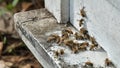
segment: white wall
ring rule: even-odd
[[[78,14],[80,14],[80,9],[84,6],[85,6],[85,10],[87,14],[87,16],[88,16],[86,20],[87,26],[88,29],[90,34],[94,36],[95,36],[96,39],[101,46],[107,51],[109,56],[117,66],[119,68],[120,68],[120,59],[119,61],[120,53],[120,48],[119,50],[120,46],[120,0],[70,0],[71,1],[67,0],[45,0],[45,5],[48,10],[53,13],[54,17],[55,16],[59,23],[62,22],[64,23],[68,21],[69,17],[69,12],[70,12],[70,19],[71,23],[78,29],[80,29],[79,24],[78,26],[79,22],[77,20],[81,19],[82,17]],[[69,11],[69,7],[70,7],[70,10],[71,11]],[[70,6],[69,6],[69,2],[70,4]]]
[[[79,29],[78,23],[77,19],[80,19],[81,17],[81,16],[77,14],[82,7],[83,6],[85,6],[85,10],[87,14],[88,18],[87,20],[86,18],[87,26],[87,27],[91,35],[95,36],[95,37],[101,46],[107,51],[109,56],[117,66],[117,68],[120,68],[120,58],[119,60],[120,54],[120,48],[119,50],[120,46],[120,10],[119,12],[120,6],[119,7],[120,3],[120,0],[116,0],[117,1],[115,2],[114,2],[115,0],[113,2],[113,0],[109,0],[109,2],[106,0],[73,0],[75,1],[71,0],[70,1],[72,2],[69,2],[74,4],[71,4],[70,13],[70,17],[71,17],[70,19],[73,25],[77,28]]]
[[[45,0],[45,7],[54,15],[58,22],[59,23],[66,23],[69,19],[69,0]]]

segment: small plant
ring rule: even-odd
[[[12,2],[8,4],[4,7],[0,8],[0,15],[2,15],[8,11],[12,12],[16,5],[18,4],[19,0],[13,0]],[[4,0],[0,0],[0,2],[4,2]]]

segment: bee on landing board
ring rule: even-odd
[[[61,56],[62,55],[64,54],[64,50],[62,48],[60,51]]]
[[[82,25],[82,23],[83,25],[85,20],[83,18],[77,21],[79,21],[79,27],[83,26]]]
[[[79,50],[84,50],[82,51],[87,50],[87,47],[85,46],[79,46]]]
[[[86,27],[85,29],[84,27],[80,29],[80,33],[84,35],[88,34],[88,30],[87,32]]]
[[[89,34],[85,34],[84,37],[85,40],[90,40],[90,35]]]
[[[90,37],[90,42],[93,44],[97,43],[95,38],[94,37]]]
[[[87,46],[85,47],[89,46],[89,43],[88,42],[84,42],[79,45],[81,46]]]
[[[83,7],[80,11],[81,16],[83,17],[87,17],[85,10],[85,7]]]
[[[67,29],[62,30],[62,32],[66,32],[70,34],[73,34],[73,31],[69,28],[65,28]]]
[[[76,45],[72,47],[72,49],[73,53],[77,53],[79,49],[78,46],[77,47]]]
[[[67,38],[65,39],[69,38],[69,34],[66,32],[62,31],[62,38]]]
[[[84,39],[81,33],[76,32],[75,35],[76,40],[84,40]]]
[[[56,34],[52,34],[47,38],[47,42],[55,41],[57,43],[61,42],[60,41],[60,36]]]
[[[66,39],[68,40],[64,40],[64,44],[68,46],[72,46],[74,42],[73,41],[73,40]]]
[[[84,66],[88,68],[89,67],[93,67],[93,63],[89,61],[85,62],[85,65]]]
[[[55,51],[55,56],[57,56],[57,57],[64,54],[64,50],[62,49]]]
[[[91,50],[96,50],[94,49],[98,48],[98,44],[91,44],[90,49]]]
[[[107,58],[105,60],[105,66],[114,66],[112,62],[112,61]]]
[[[59,57],[57,56],[59,56],[59,52],[57,51],[55,51],[55,56]]]
[[[57,39],[54,37],[48,37],[47,40],[47,42],[55,41]]]

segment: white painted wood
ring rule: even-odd
[[[64,24],[57,24],[55,18],[45,9],[38,9],[40,10],[35,10],[24,12],[18,13],[14,15],[15,26],[20,36],[27,46],[31,51],[37,59],[43,66],[45,68],[85,68],[84,65],[85,62],[89,60],[93,63],[95,68],[100,68],[102,66],[104,68],[105,68],[104,63],[103,63],[105,58],[107,57],[107,53],[102,49],[100,49],[96,51],[88,51],[90,50],[82,51],[77,52],[79,53],[74,54],[72,50],[71,52],[71,49],[63,44],[62,46],[59,46],[59,44],[51,43],[47,43],[47,38],[52,34],[57,34],[61,36],[61,31],[67,27],[64,27]],[[59,51],[61,49],[65,50],[63,55],[55,56],[55,51]],[[73,33],[77,32],[76,31],[76,30],[73,26],[69,25],[69,28],[72,29]],[[74,39],[72,35],[71,35],[74,41],[79,42],[85,42],[85,40],[78,40]],[[90,47],[86,48],[89,49],[89,48]],[[100,59],[102,60],[99,60]]]
[[[88,18],[86,19],[87,27],[89,31],[89,33],[93,35],[101,46],[107,51],[110,58],[115,64],[118,67],[116,68],[120,68],[120,58],[119,60],[120,54],[120,27],[119,28],[120,24],[120,13],[119,9],[120,10],[119,6],[120,0],[116,0],[116,2],[112,0],[84,0],[70,0],[70,19],[73,25],[78,29],[79,29],[78,21],[76,21],[82,17],[79,15],[78,14],[80,9],[84,6],[85,6],[85,10],[87,14]]]
[[[69,19],[69,0],[45,0],[45,7],[54,15],[58,22],[59,23],[66,23]]]

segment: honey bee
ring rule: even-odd
[[[60,41],[60,36],[56,34],[54,34],[50,35],[47,39],[47,42],[55,41],[57,43],[61,42]]]
[[[97,43],[95,38],[94,37],[90,37],[90,40],[92,44],[96,44]]]
[[[54,37],[58,37],[58,35],[56,34],[52,34],[49,36]]]
[[[62,49],[55,51],[55,56],[59,57],[57,56],[62,55],[64,54],[64,50]]]
[[[84,27],[80,29],[80,33],[84,35],[88,34],[88,32]]]
[[[83,17],[87,17],[86,13],[84,9],[86,8],[84,6],[80,11],[81,16]]]
[[[89,43],[88,42],[83,42],[83,44],[82,42],[80,46],[87,46],[85,47],[89,46]]]
[[[59,57],[57,56],[59,56],[59,52],[57,51],[55,51],[55,56]]]
[[[93,63],[89,61],[88,61],[86,62],[85,63],[85,67],[90,67],[88,66],[93,67]]]
[[[74,42],[72,41],[74,40],[64,40],[64,44],[68,46],[72,46]]]
[[[82,35],[82,34],[76,32],[75,35],[76,40],[83,40],[84,39]]]
[[[75,46],[79,46],[80,44],[78,42],[74,42],[73,45]]]
[[[62,37],[67,39],[68,37],[69,39],[69,36],[67,32],[62,32]]]
[[[60,51],[61,56],[62,55],[64,54],[64,50],[62,48]]]
[[[96,50],[94,49],[98,47],[98,44],[91,44],[90,49],[91,50]]]
[[[56,43],[60,43],[61,41],[60,35],[58,38],[57,36]]]
[[[87,50],[87,47],[85,46],[79,46],[79,50]]]
[[[79,22],[79,26],[81,27],[84,21],[84,19],[80,19]]]
[[[57,39],[54,37],[48,37],[47,40],[47,42],[55,41]]]
[[[78,46],[76,46],[72,47],[72,49],[73,53],[77,53],[79,49],[78,50]]]
[[[105,66],[108,66],[113,65],[113,64],[107,57],[105,60]]]
[[[69,28],[64,29],[62,32],[66,32],[70,34],[73,34],[73,31]]]
[[[90,40],[90,38],[89,34],[85,34],[84,37],[84,39],[89,40]]]

